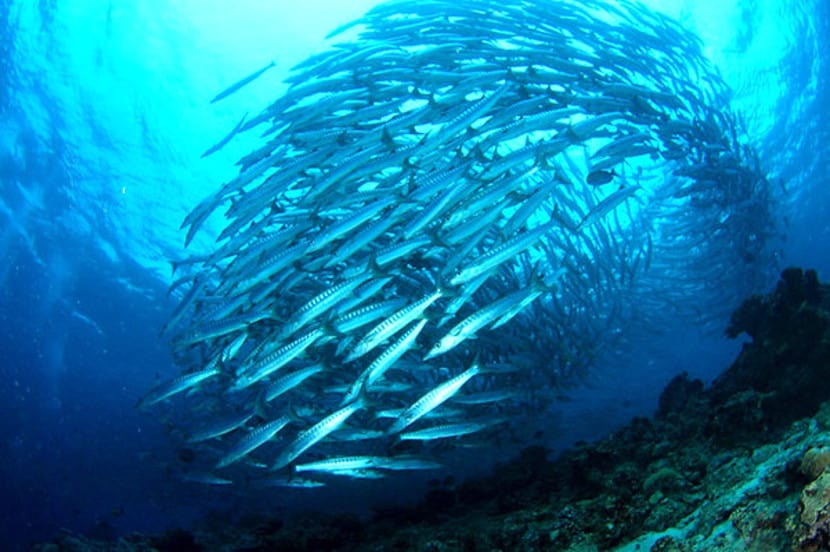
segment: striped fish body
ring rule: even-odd
[[[220,374],[221,370],[214,368],[210,368],[201,371],[188,373],[160,385],[155,388],[139,401],[138,406],[140,408],[151,406],[177,394],[192,389],[205,381]]]
[[[285,448],[271,467],[272,470],[277,470],[286,466],[318,442],[342,426],[349,417],[364,407],[364,400],[361,398],[345,406],[319,421],[318,423],[299,433],[294,441]]]
[[[387,431],[387,434],[394,434],[398,433],[417,420],[430,412],[457,393],[460,388],[476,375],[481,374],[481,369],[478,364],[474,363],[469,369],[439,385],[424,395],[403,412],[393,423]]]
[[[278,370],[300,355],[317,340],[324,335],[324,331],[318,328],[303,335],[291,342],[282,346],[268,355],[238,377],[235,383],[230,389],[235,392],[247,388]]]
[[[291,417],[285,416],[269,422],[258,427],[242,438],[230,449],[226,455],[221,458],[217,464],[217,469],[225,467],[237,461],[270,440],[291,421]]]

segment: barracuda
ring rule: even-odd
[[[327,289],[314,297],[299,308],[289,321],[284,324],[279,335],[280,339],[287,338],[307,324],[321,316],[351,294],[359,286],[365,282],[372,276],[371,272],[367,272],[348,280]]]
[[[415,470],[440,468],[442,466],[435,462],[411,456],[388,457],[374,456],[352,456],[350,457],[336,457],[295,466],[295,471],[299,473],[312,471],[334,473],[356,470],[376,469],[387,470]]]
[[[399,434],[399,439],[403,441],[409,440],[414,441],[428,441],[451,438],[455,438],[479,432],[494,425],[505,422],[507,420],[502,418],[483,422],[466,422],[451,424],[443,424],[420,430],[404,432]]]
[[[231,432],[245,425],[254,416],[254,412],[243,412],[234,417],[230,418],[226,420],[222,420],[193,433],[188,439],[188,443],[193,444],[213,439]]]
[[[317,328],[306,333],[268,354],[254,365],[242,370],[235,383],[229,391],[239,391],[247,388],[275,372],[300,355],[316,341],[326,333],[321,329]]]
[[[558,221],[552,221],[517,235],[497,247],[490,250],[480,256],[450,279],[450,285],[459,286],[495,269],[501,264],[511,259],[532,246],[537,242],[548,232],[558,226]]]
[[[309,378],[324,371],[324,367],[320,364],[315,364],[294,371],[276,380],[267,387],[263,392],[264,401],[268,402],[296,388]]]
[[[245,330],[252,324],[273,317],[268,312],[250,312],[235,317],[209,321],[202,324],[195,329],[185,334],[178,340],[180,344],[186,346],[235,333]]]
[[[439,385],[424,395],[405,410],[399,416],[387,430],[387,434],[391,435],[398,433],[445,402],[458,392],[469,380],[482,372],[482,368],[475,362],[471,367],[460,374]]]
[[[255,80],[267,71],[276,65],[276,62],[272,61],[266,65],[234,83],[219,93],[211,99],[211,103],[217,102],[229,96]]]
[[[418,318],[436,301],[443,295],[443,291],[439,290],[397,311],[367,333],[355,346],[345,361],[350,362],[366,354],[412,321]]]
[[[488,114],[487,112],[499,101],[509,88],[509,85],[504,85],[491,93],[484,96],[478,100],[471,102],[452,119],[442,126],[434,138],[435,143],[440,143],[445,141],[451,136],[462,130],[466,130],[471,125],[479,119]],[[486,78],[487,82],[494,82],[494,75],[488,74]]]
[[[519,311],[542,294],[544,290],[531,287],[530,289],[517,291],[498,300],[470,315],[456,325],[430,349],[423,359],[425,361],[445,353],[457,346],[463,341],[472,337],[481,329],[507,314],[514,309]]]
[[[138,404],[139,408],[149,407],[175,395],[194,388],[207,380],[215,377],[222,373],[220,369],[213,367],[204,370],[185,374],[162,384],[156,387],[140,400]]]
[[[557,409],[556,389],[589,372],[603,351],[627,349],[630,332],[648,334],[676,321],[707,322],[728,315],[729,301],[758,281],[763,260],[774,232],[769,184],[735,114],[726,105],[730,92],[705,59],[697,41],[677,25],[631,2],[600,4],[535,0],[398,0],[378,5],[358,22],[354,36],[301,64],[284,81],[289,87],[262,110],[243,119],[225,138],[245,133],[256,142],[236,165],[238,172],[197,204],[182,226],[186,242],[210,234],[197,245],[209,248],[174,263],[178,279],[171,287],[180,301],[164,330],[185,376],[152,390],[141,406],[187,393],[177,434],[201,437],[232,430],[191,444],[198,456],[221,462],[250,421],[242,413],[290,412],[304,431],[292,429],[272,466],[283,469],[313,447],[318,458],[392,454],[377,448],[419,446],[431,463],[481,437],[482,411],[499,411],[508,432],[518,424],[545,423],[533,414]],[[260,463],[244,455],[233,464],[238,483],[269,484]],[[379,477],[389,472],[375,463],[325,472],[355,478]],[[418,421],[433,423],[433,429],[410,429]],[[509,379],[495,376],[511,368]],[[544,282],[535,281],[544,266]]]
[[[329,225],[323,230],[315,235],[305,253],[306,254],[320,250],[329,243],[336,240],[357,228],[376,215],[381,211],[395,202],[396,198],[392,197],[386,197],[375,201],[353,212],[348,216],[343,218],[335,223]]]
[[[343,399],[342,404],[348,403],[355,399],[362,389],[368,389],[408,350],[413,346],[418,336],[427,322],[426,320],[421,320],[416,323],[371,363],[366,369],[355,381]]]
[[[298,434],[295,440],[282,451],[270,469],[277,470],[288,465],[307,450],[343,425],[347,419],[365,406],[365,399],[361,396],[356,400],[327,416],[314,425]]]
[[[388,316],[393,312],[401,308],[405,303],[405,299],[401,298],[396,298],[365,306],[343,314],[332,322],[332,327],[338,332],[342,334],[347,334],[380,318],[384,318]]]
[[[253,430],[247,435],[239,440],[219,461],[216,466],[217,469],[223,468],[239,460],[253,451],[266,443],[291,422],[291,417],[285,416],[266,423]]]

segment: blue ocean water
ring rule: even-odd
[[[0,365],[3,371],[0,388],[2,540],[18,546],[49,537],[62,528],[103,537],[186,525],[210,512],[289,510],[343,505],[358,486],[365,499],[357,509],[394,497],[402,502],[419,495],[418,479],[348,483],[329,491],[263,493],[245,489],[219,490],[187,484],[171,476],[188,455],[163,420],[136,410],[133,404],[159,379],[176,375],[167,342],[158,335],[175,302],[166,292],[171,279],[169,260],[184,257],[181,219],[199,200],[234,173],[236,160],[256,146],[256,137],[242,136],[218,153],[202,160],[200,154],[228,132],[245,112],[256,112],[286,89],[281,81],[289,67],[328,47],[322,37],[333,28],[360,15],[378,2],[304,2],[302,10],[289,3],[240,2],[230,13],[221,2],[69,3],[8,1],[0,2],[0,278]],[[702,38],[705,52],[734,91],[733,107],[744,114],[749,134],[771,179],[782,188],[776,214],[785,233],[777,263],[817,268],[823,279],[830,273],[830,205],[826,172],[830,12],[824,0],[716,1],[656,0],[648,5],[673,17]],[[625,363],[597,367],[583,386],[568,391],[551,422],[546,443],[558,450],[578,439],[597,437],[635,415],[651,413],[661,386],[680,371],[711,380],[733,356],[738,344],[692,328],[674,328],[661,335],[642,336]],[[217,91],[273,59],[278,68],[219,104],[208,103]],[[188,252],[206,251],[213,244],[200,234]]]

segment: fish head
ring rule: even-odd
[[[459,337],[461,336],[451,334],[447,334],[439,340],[439,342],[434,345],[424,357],[425,361],[438,356],[450,350],[463,340]]]

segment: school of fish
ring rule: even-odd
[[[307,59],[290,72],[287,91],[257,116],[245,117],[207,156],[243,132],[261,132],[261,146],[239,161],[239,174],[195,207],[184,222],[187,243],[220,219],[215,250],[173,263],[178,277],[171,291],[181,298],[165,329],[183,374],[152,389],[140,405],[178,409],[186,440],[199,459],[183,478],[215,485],[255,481],[265,485],[315,487],[334,477],[377,478],[394,471],[435,469],[454,448],[491,445],[510,434],[519,419],[548,410],[563,386],[577,380],[633,328],[653,328],[673,318],[718,319],[754,285],[771,236],[770,186],[729,105],[729,90],[702,55],[700,40],[669,19],[630,2],[519,0],[400,0],[381,4],[359,20],[332,32],[357,35]],[[221,100],[272,68],[273,62],[213,98]]]

